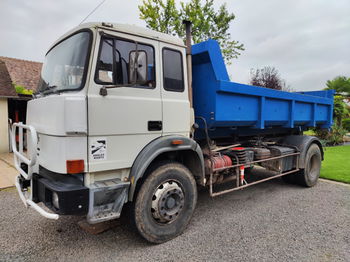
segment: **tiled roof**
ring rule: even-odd
[[[4,62],[0,60],[0,97],[16,97],[17,95],[14,88],[13,89],[11,78],[8,71],[6,66]]]
[[[14,88],[12,84],[18,85],[31,90],[36,91],[40,76],[41,69],[42,63],[24,60],[0,56],[0,96],[17,96]]]

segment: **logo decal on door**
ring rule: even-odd
[[[91,139],[90,150],[90,155],[92,160],[106,160],[107,158],[107,139],[105,138],[93,138]]]

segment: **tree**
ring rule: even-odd
[[[142,5],[139,5],[140,17],[142,19],[146,22],[148,28],[161,32],[178,36],[179,37],[185,39],[185,30],[182,21],[184,20],[188,20],[192,22],[192,35],[194,44],[210,39],[217,40],[220,44],[225,61],[229,64],[232,59],[238,57],[244,49],[243,44],[231,39],[231,35],[228,31],[231,22],[235,19],[235,15],[233,13],[229,13],[225,4],[221,5],[217,11],[213,8],[214,0],[205,0],[203,4],[201,0],[191,0],[186,3],[181,1],[179,6],[175,5],[175,0],[143,0]]]
[[[278,90],[289,91],[293,90],[288,85],[287,87],[286,81],[281,78],[279,73],[277,69],[273,67],[267,66],[261,69],[251,69],[250,73],[251,77],[250,83],[251,85],[263,87]]]
[[[350,78],[348,78],[344,76],[337,76],[332,80],[328,80],[326,84],[327,88],[325,88],[326,90],[333,89],[337,91],[335,92],[339,95],[343,95],[344,97],[349,99],[350,97]]]
[[[333,89],[336,91],[336,95],[334,97],[334,109],[333,113],[335,122],[340,126],[342,126],[342,120],[348,117],[349,117],[350,111],[350,107],[345,101],[350,99],[350,78],[348,78],[344,76],[338,76],[333,79],[334,80],[329,80],[326,82],[326,86],[328,86],[324,89],[327,90]]]
[[[335,96],[334,97],[334,106],[333,104],[334,109],[333,114],[334,121],[340,126],[342,126],[342,119],[349,117],[349,111],[348,106],[344,101],[344,97],[342,96],[337,96],[339,95]]]
[[[317,128],[314,130],[316,135],[327,144],[331,145],[335,145],[343,143],[343,138],[346,132],[349,127],[350,119],[348,118],[350,115],[350,110],[349,105],[345,102],[346,98],[350,98],[350,87],[349,83],[350,81],[347,77],[339,76],[332,80],[328,80],[326,84],[327,86],[324,90],[332,89],[336,90],[337,95],[334,96],[333,111],[333,116],[334,122],[331,131],[321,129]]]

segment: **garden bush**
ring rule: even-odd
[[[341,126],[335,123],[332,127],[331,131],[318,129],[315,129],[315,135],[326,145],[332,146],[336,145],[343,144],[343,138],[347,131]]]
[[[342,120],[342,125],[344,129],[348,132],[350,132],[350,118],[347,118]]]

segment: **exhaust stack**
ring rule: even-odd
[[[183,20],[183,24],[185,25],[186,35],[186,47],[187,45],[186,52],[187,72],[188,90],[188,94],[190,103],[190,107],[193,108],[193,101],[192,82],[192,55],[191,57],[192,51],[191,45],[192,37],[192,33],[191,35],[192,27],[192,22],[187,20]]]

